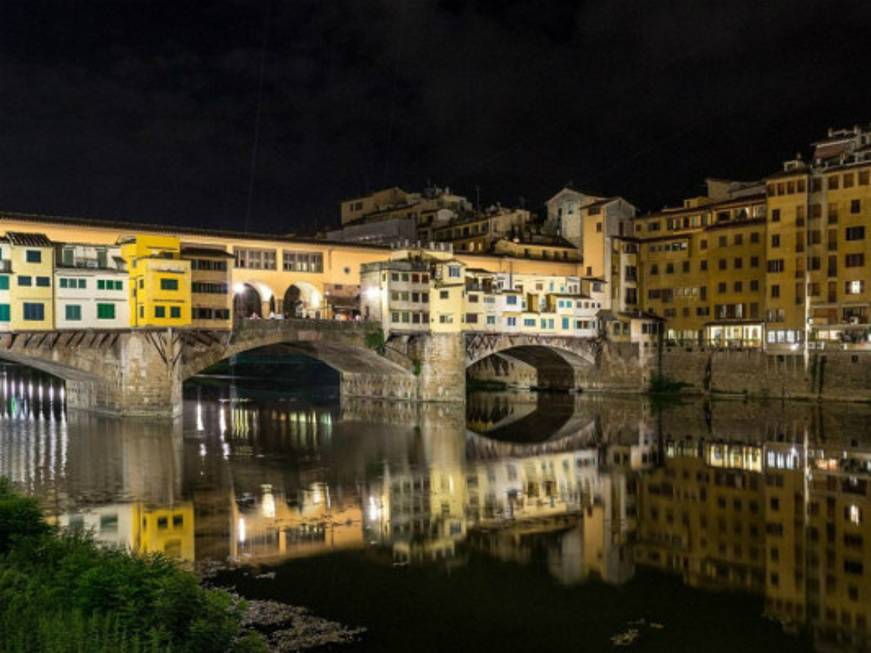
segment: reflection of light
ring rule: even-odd
[[[312,495],[312,502],[315,506],[321,503],[323,499],[323,497],[320,486],[319,484],[313,484]]]
[[[202,412],[202,404],[198,401],[196,405],[196,413],[197,431],[204,431],[204,428]]]
[[[238,521],[238,540],[240,543],[244,543],[246,539],[246,526],[244,517],[240,517]]]
[[[381,513],[381,509],[376,500],[373,496],[369,496],[368,516],[370,521],[376,521],[380,519]]]
[[[199,449],[199,454],[201,457],[205,457],[207,452],[206,445],[201,443]]]
[[[261,486],[263,493],[261,507],[261,513],[266,518],[275,518],[275,501],[271,485],[266,484]]]
[[[219,426],[220,432],[222,435],[227,431],[226,419],[223,406],[221,407],[219,413]]]

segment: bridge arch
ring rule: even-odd
[[[466,340],[466,362],[467,376],[482,381],[502,381],[513,386],[563,390],[574,390],[583,387],[585,380],[596,366],[596,341],[576,338],[504,334],[469,334]]]
[[[306,356],[322,362],[339,374],[340,392],[343,396],[374,397],[411,400],[417,398],[417,380],[411,370],[386,359],[364,345],[364,331],[358,328],[344,329],[323,321],[305,320],[258,320],[251,323],[242,323],[232,335],[216,336],[214,340],[192,340],[186,343],[181,370],[181,382],[185,381],[214,365],[233,356],[267,347],[278,347],[280,352]]]

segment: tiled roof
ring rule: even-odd
[[[52,243],[44,234],[38,233],[7,232],[6,236],[11,244],[17,246],[46,247],[51,247]]]

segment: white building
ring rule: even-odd
[[[57,246],[54,280],[56,329],[91,329],[126,328],[130,326],[128,275],[124,261],[120,256],[120,248],[116,246],[73,244],[62,244]]]

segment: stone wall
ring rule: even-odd
[[[415,338],[408,341],[408,356],[414,363],[417,380],[417,398],[421,401],[455,402],[465,403],[465,342],[462,334],[430,334],[424,337]]]
[[[764,352],[757,350],[734,351],[698,350],[689,351],[679,348],[665,348],[655,358],[660,372],[667,380],[684,384],[684,392],[707,394],[730,394],[764,397],[864,401],[871,401],[871,353],[842,351],[819,353],[811,353],[806,364],[803,354],[797,353],[781,354]]]

